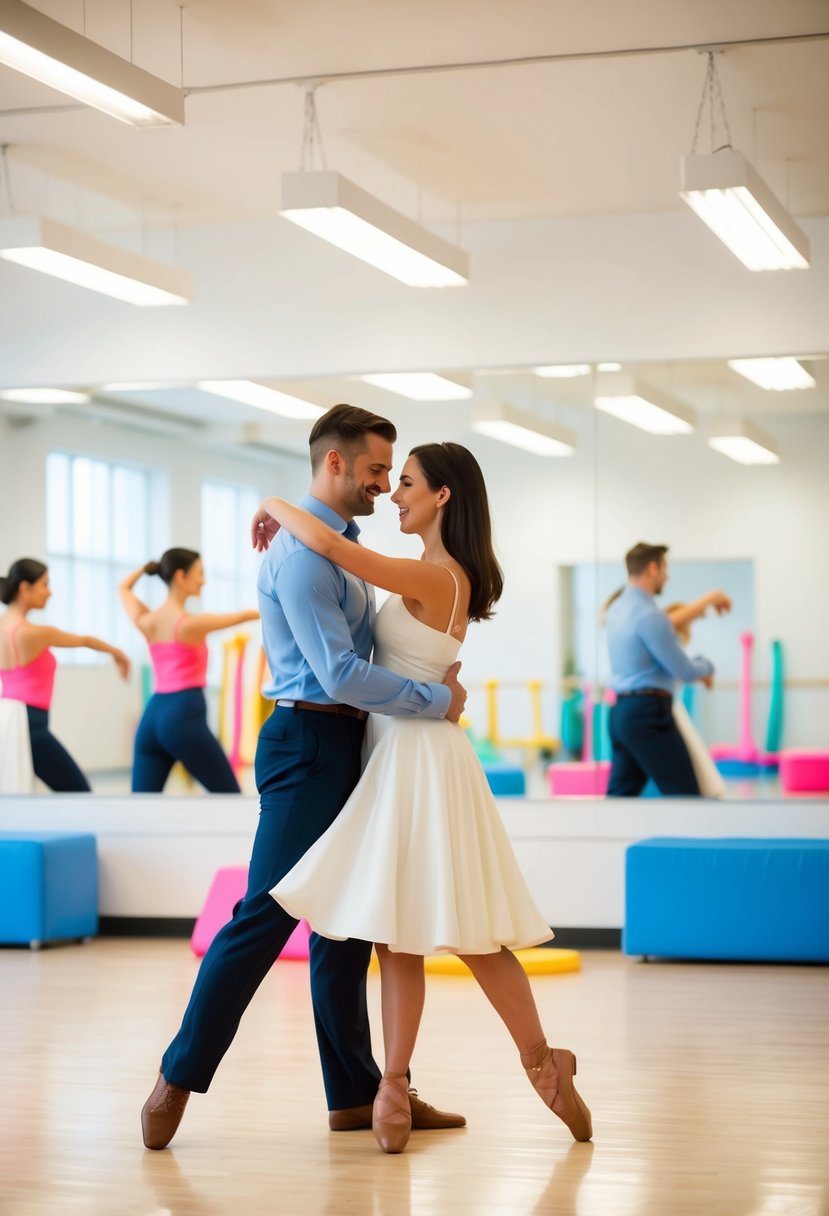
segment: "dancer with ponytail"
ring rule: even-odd
[[[187,599],[199,596],[206,580],[202,561],[197,551],[183,548],[167,549],[159,562],[151,561],[128,575],[118,587],[121,602],[132,621],[148,641],[155,678],[155,693],[147,704],[136,734],[132,782],[132,792],[161,792],[173,765],[179,760],[193,777],[211,793],[240,793],[240,788],[225,753],[208,726],[204,690],[207,680],[208,652],[206,638],[210,633],[259,619],[256,609],[230,613],[189,614],[186,610]],[[152,610],[136,596],[133,588],[144,575],[159,575],[168,588],[168,596],[159,608]]]
[[[71,633],[50,625],[34,625],[28,619],[29,612],[44,609],[51,596],[47,565],[35,559],[21,558],[12,564],[6,577],[0,579],[0,602],[8,606],[0,621],[0,697],[25,703],[28,718],[34,774],[55,792],[88,792],[91,786],[74,759],[49,730],[49,716],[57,663],[51,648],[87,648],[111,655],[123,679],[129,676],[129,659],[120,649],[94,636]]]

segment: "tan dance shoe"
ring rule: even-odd
[[[385,1153],[399,1153],[403,1151],[409,1139],[412,1125],[411,1109],[408,1091],[408,1077],[404,1075],[384,1075],[381,1079],[373,1107],[372,1122],[372,1131],[379,1145]]]
[[[592,1122],[590,1112],[575,1088],[573,1081],[577,1068],[576,1056],[569,1049],[551,1048],[544,1041],[530,1052],[521,1054],[521,1062],[531,1083],[545,1104],[565,1123],[576,1141],[589,1141],[592,1137]]]

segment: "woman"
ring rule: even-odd
[[[548,1048],[526,974],[508,947],[535,945],[554,936],[530,897],[475,753],[461,728],[447,721],[373,716],[367,738],[369,753],[362,779],[334,823],[271,893],[292,915],[307,918],[318,933],[334,939],[353,937],[376,941],[381,966],[385,1069],[374,1105],[373,1131],[384,1152],[401,1152],[411,1129],[407,1074],[424,1002],[423,954],[450,952],[462,957],[511,1033],[531,1083],[578,1140],[591,1139],[590,1114],[572,1085],[577,1063],[569,1049]],[[375,625],[375,661],[388,669],[422,680],[440,680],[457,657],[469,622],[489,619],[504,582],[492,549],[486,489],[479,466],[467,448],[449,443],[420,446],[411,451],[392,501],[398,505],[401,532],[421,537],[425,548],[421,561],[390,559],[351,542],[309,514],[277,498],[266,498],[253,525],[254,546],[265,550],[278,525],[286,526],[304,544],[366,581],[394,593],[379,612]]]
[[[207,634],[258,619],[258,611],[192,615],[185,611],[187,599],[199,596],[206,580],[200,554],[190,549],[176,548],[165,551],[159,563],[152,560],[125,578],[119,586],[120,599],[128,615],[147,640],[155,678],[155,692],[148,703],[137,729],[132,779],[132,792],[161,792],[174,763],[178,760],[209,793],[240,793],[240,788],[226,755],[208,727],[204,691],[208,664]],[[136,596],[132,588],[145,575],[159,575],[170,590],[163,604],[153,611]]]
[[[35,775],[55,792],[88,792],[91,786],[73,758],[49,730],[49,715],[57,663],[50,647],[87,648],[111,655],[123,679],[129,676],[129,660],[121,650],[94,636],[70,633],[48,625],[33,625],[27,618],[30,611],[43,609],[51,597],[47,566],[36,559],[22,558],[12,564],[6,577],[0,579],[0,602],[8,606],[0,622],[0,678],[3,698],[21,701],[26,705]]]

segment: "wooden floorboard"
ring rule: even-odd
[[[829,973],[822,967],[644,963],[609,952],[584,952],[582,972],[532,980],[551,1042],[577,1050],[580,1089],[594,1112],[594,1145],[573,1145],[564,1126],[546,1111],[524,1078],[508,1037],[470,978],[429,976],[426,1015],[414,1067],[414,1081],[427,1101],[466,1113],[470,1126],[462,1131],[414,1134],[404,1155],[383,1156],[369,1132],[329,1134],[310,1012],[307,963],[278,963],[258,993],[208,1095],[194,1095],[171,1150],[155,1154],[142,1149],[138,1112],[154,1081],[160,1053],[175,1030],[198,966],[186,942],[169,940],[102,940],[40,951],[0,949],[0,1030],[3,1060],[0,1113],[0,1213],[4,1216],[223,1216],[227,1214],[414,1216],[559,1214],[569,1216],[826,1216],[829,1211]],[[378,1026],[378,980],[369,980],[373,1023]]]

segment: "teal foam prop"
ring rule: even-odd
[[[784,680],[782,643],[779,639],[771,642],[772,650],[772,662],[771,691],[765,748],[767,753],[777,753],[781,749],[783,729],[783,714]]]

